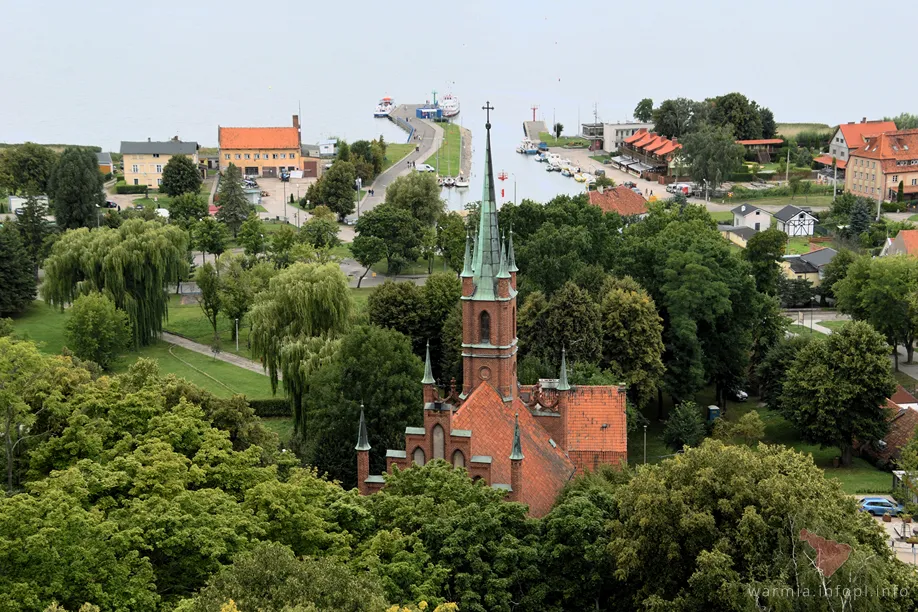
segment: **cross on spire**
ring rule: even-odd
[[[486,110],[486,129],[491,129],[490,118],[490,110],[494,110],[494,107],[490,105],[490,101],[487,101],[485,106],[482,107],[483,110]]]

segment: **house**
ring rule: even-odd
[[[810,212],[792,205],[787,205],[774,215],[777,221],[777,229],[792,237],[797,236],[813,236],[815,225],[817,220]]]
[[[902,183],[905,200],[918,200],[918,129],[909,129],[882,133],[867,137],[863,146],[851,152],[846,171],[845,190],[857,195],[875,199],[896,200],[900,183]]]
[[[10,213],[14,213],[18,210],[24,208],[29,198],[19,196],[9,195],[7,202],[7,211]],[[49,206],[49,200],[47,195],[39,195],[34,199],[47,209]]]
[[[319,145],[303,144],[301,150],[300,160],[304,178],[319,178],[323,170],[323,165],[320,158],[320,149]]]
[[[751,228],[757,231],[762,231],[770,228],[772,216],[769,212],[749,204],[742,204],[732,209],[733,217],[733,226],[738,227],[743,226]]]
[[[896,236],[892,239],[888,239],[886,244],[882,250],[879,256],[907,255],[918,256],[918,230],[900,230]]]
[[[620,155],[612,158],[611,163],[623,171],[634,175],[656,181],[658,177],[675,176],[682,173],[677,172],[677,152],[683,146],[674,139],[671,140],[642,128],[629,137],[624,139],[619,150]]]
[[[293,115],[292,127],[218,127],[218,132],[221,168],[226,169],[230,164],[234,164],[241,169],[244,176],[252,176],[276,178],[282,173],[300,169],[299,158],[301,154],[299,120],[298,115]]]
[[[197,142],[185,142],[174,138],[168,141],[162,142],[153,141],[149,139],[145,142],[122,141],[120,148],[124,168],[125,182],[130,185],[146,185],[150,187],[158,187],[162,181],[162,172],[164,167],[173,156],[182,155],[191,159],[196,167],[199,163],[199,152],[200,147]]]
[[[742,248],[746,248],[749,239],[750,239],[759,232],[752,228],[744,226],[722,226],[717,227],[723,237]]]
[[[590,203],[601,208],[604,213],[614,212],[623,217],[633,217],[642,218],[646,216],[648,212],[645,198],[631,189],[623,186],[605,189],[599,186],[595,191],[590,191],[588,195]]]
[[[889,428],[885,438],[869,443],[862,443],[857,445],[860,453],[874,458],[878,463],[887,464],[898,457],[902,448],[913,438],[918,427],[918,400],[899,384],[896,391],[891,398],[887,399],[885,406]]]
[[[860,148],[865,144],[867,137],[885,132],[896,131],[896,124],[891,121],[867,121],[866,117],[859,123],[851,122],[839,125],[830,142],[827,165],[831,165],[831,159],[836,158],[839,169],[844,169],[852,152]]]
[[[602,144],[603,150],[608,153],[614,153],[619,151],[626,138],[630,137],[642,130],[647,131],[653,129],[653,124],[644,122],[627,122],[623,123],[603,123]]]
[[[773,138],[771,139],[759,139],[737,140],[736,143],[742,145],[747,153],[750,152],[757,154],[759,162],[763,163],[767,163],[771,162],[775,153],[784,143],[783,138]]]
[[[320,157],[333,157],[337,155],[337,140],[325,140],[320,142],[318,146],[319,150]]]
[[[441,391],[434,378],[428,350],[423,380],[423,426],[406,428],[404,449],[386,450],[387,470],[400,469],[442,458],[456,468],[464,468],[472,479],[507,493],[507,499],[528,504],[531,516],[547,515],[561,490],[575,475],[597,470],[602,464],[619,465],[627,460],[626,389],[619,385],[593,386],[569,384],[564,348],[560,346],[560,378],[544,380],[533,386],[520,385],[517,376],[517,270],[511,232],[505,242],[499,230],[489,132],[485,152],[484,193],[473,250],[471,237],[467,238],[461,281],[463,383],[460,390],[454,382]],[[359,493],[372,495],[386,485],[382,475],[369,475],[369,455],[371,448],[363,412],[358,423],[357,463]]]
[[[802,279],[810,281],[814,287],[819,286],[825,274],[825,268],[834,258],[837,253],[835,249],[825,247],[815,249],[803,254],[785,255],[781,263],[787,278],[792,279]]]
[[[114,165],[110,152],[96,152],[99,168],[103,175],[106,175],[114,172]]]

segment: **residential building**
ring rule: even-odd
[[[809,211],[792,205],[787,205],[774,215],[777,221],[777,229],[785,233],[790,237],[799,236],[813,236],[817,220]]]
[[[163,168],[173,156],[182,155],[190,158],[197,167],[199,163],[199,146],[197,142],[185,142],[176,138],[164,142],[148,140],[144,142],[122,141],[120,148],[124,170],[125,182],[129,185],[144,185],[156,188],[161,184]]]
[[[772,216],[769,212],[749,204],[742,204],[732,209],[733,217],[733,226],[738,227],[748,227],[758,231],[762,231],[770,228]]]
[[[737,140],[736,143],[742,145],[746,152],[753,152],[757,154],[760,163],[767,163],[771,162],[775,153],[784,143],[783,138],[774,138],[770,139],[761,139]]]
[[[641,130],[648,131],[654,128],[652,123],[638,122],[628,122],[624,123],[603,123],[603,142],[602,147],[605,152],[612,153],[619,151],[625,139],[632,136]]]
[[[504,240],[499,230],[490,142],[490,124],[486,125],[484,192],[474,250],[471,238],[467,239],[461,281],[463,383],[460,390],[452,381],[444,397],[434,378],[428,350],[423,381],[423,426],[405,428],[405,448],[386,450],[387,469],[407,467],[439,458],[467,470],[470,477],[507,493],[507,499],[528,504],[531,516],[547,515],[561,489],[574,476],[605,464],[618,465],[627,460],[626,389],[622,386],[574,386],[569,383],[563,346],[558,348],[561,355],[559,379],[544,380],[533,386],[521,386],[517,378],[517,278],[512,233]],[[385,485],[382,475],[369,475],[370,444],[362,413],[358,427],[357,461],[358,487],[361,494],[375,493]]]
[[[863,455],[868,455],[882,465],[888,465],[892,461],[898,458],[902,448],[913,438],[918,427],[918,400],[901,385],[897,385],[897,389],[891,398],[886,400],[885,408],[889,427],[887,433],[882,439],[866,443],[859,443],[856,449]]]
[[[337,153],[337,140],[324,140],[319,143],[319,153],[321,157],[334,157]]]
[[[738,226],[721,225],[718,228],[722,236],[734,244],[742,248],[746,248],[749,239],[750,239],[759,232],[752,228],[744,226]]]
[[[239,167],[244,176],[254,176],[276,178],[282,173],[301,169],[300,162],[301,149],[300,140],[299,119],[297,115],[293,115],[292,127],[218,127],[221,169],[227,168],[231,163]]]
[[[888,239],[886,244],[882,250],[879,256],[909,255],[914,256],[918,256],[918,230],[900,230],[894,238]]]
[[[845,189],[853,194],[879,200],[895,200],[898,195],[899,183],[903,184],[904,196],[906,200],[918,200],[918,129],[912,129],[880,133],[867,137],[864,146],[851,152],[846,172]]]
[[[837,253],[835,249],[826,247],[814,249],[807,253],[801,254],[784,255],[781,265],[786,277],[792,280],[801,279],[810,281],[814,287],[820,285],[825,273],[825,268],[834,258]]]
[[[600,187],[588,194],[590,203],[601,208],[605,213],[614,212],[623,217],[631,217],[642,218],[646,216],[648,212],[645,198],[628,187],[620,186],[610,188]]]
[[[867,137],[881,133],[893,131],[897,129],[893,121],[867,121],[866,117],[859,123],[851,122],[839,125],[830,141],[827,165],[831,165],[831,161],[833,157],[837,160],[839,169],[845,168],[842,164],[847,162],[853,152],[863,146],[866,141]]]
[[[656,180],[661,177],[678,175],[676,166],[677,152],[683,146],[674,139],[668,139],[642,128],[629,137],[624,139],[619,150],[620,155],[610,159],[613,165],[626,172],[650,180]]]
[[[98,162],[99,168],[103,175],[106,175],[114,172],[114,164],[110,152],[97,152],[96,155]]]

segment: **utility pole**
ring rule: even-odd
[[[235,321],[235,331],[236,349],[237,354],[239,351],[239,339],[238,318],[236,318]]]
[[[786,163],[786,183],[789,183],[789,178],[790,156],[790,147],[788,146],[787,158]]]
[[[837,160],[833,156],[833,167],[834,171],[833,186],[833,202],[837,196]]]

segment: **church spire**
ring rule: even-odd
[[[358,451],[368,451],[372,448],[369,445],[363,406],[361,403],[361,408],[359,424],[358,438],[358,442],[355,448]]]
[[[500,261],[499,270],[496,279],[510,279],[510,274],[508,270],[508,266],[506,246],[506,241],[502,239],[501,241],[500,256]]]
[[[471,243],[472,241],[469,232],[467,232],[462,272],[460,277],[472,277],[473,273],[471,249]]]
[[[509,230],[508,242],[507,246],[508,256],[508,262],[509,272],[514,273],[519,271],[515,261],[515,254],[513,244],[513,234],[512,225],[511,223]]]
[[[482,199],[479,211],[479,226],[476,241],[474,262],[473,267],[475,290],[472,300],[494,300],[496,296],[495,280],[501,256],[501,249],[497,215],[496,201],[491,152],[490,133],[490,112],[493,108],[488,101],[483,108],[487,113],[486,134],[485,173]]]
[[[566,361],[566,351],[563,346],[562,350],[561,369],[559,378],[559,382],[557,386],[557,391],[567,391],[571,388],[568,382],[567,370]]]
[[[518,413],[515,416],[515,420],[514,435],[511,453],[509,457],[511,460],[516,461],[524,459],[521,447],[521,438],[520,433]]]
[[[427,341],[426,350],[425,367],[424,376],[421,382],[425,385],[430,385],[435,384],[435,380],[432,374],[432,370],[431,363],[429,347],[429,340]]]

